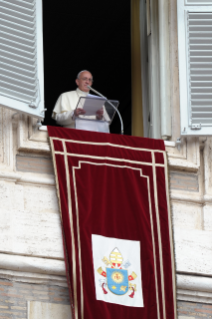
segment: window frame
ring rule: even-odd
[[[178,42],[179,76],[179,80],[180,102],[180,112],[181,136],[201,136],[212,135],[212,126],[204,127],[193,129],[189,125],[190,120],[189,107],[189,84],[188,61],[188,52],[187,29],[187,16],[189,12],[193,13],[197,12],[202,13],[200,12],[212,13],[212,0],[211,5],[205,4],[201,5],[195,4],[196,5],[187,4],[186,0],[178,0]]]
[[[44,74],[43,41],[43,32],[42,9],[42,0],[36,0],[36,39],[35,44],[37,47],[37,53],[36,57],[37,61],[37,75],[38,83],[37,81],[39,98],[37,107],[30,107],[26,102],[22,102],[15,99],[11,97],[7,97],[0,94],[0,105],[7,108],[17,111],[17,112],[24,113],[30,116],[35,117],[39,119],[44,119],[45,115],[44,96]]]

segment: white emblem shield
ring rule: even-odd
[[[143,300],[141,273],[141,250],[139,241],[125,240],[115,238],[111,238],[98,235],[92,235],[93,262],[94,268],[95,287],[96,293],[96,299],[111,303],[135,307],[144,307]]]

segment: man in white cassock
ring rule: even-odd
[[[78,102],[80,97],[91,97],[94,95],[90,95],[88,85],[91,86],[93,82],[93,78],[90,72],[85,70],[80,72],[77,76],[77,78],[75,81],[78,87],[75,91],[66,92],[60,95],[53,110],[52,117],[56,120],[57,124],[61,125],[68,128],[75,128],[75,123],[74,119],[79,116],[85,114],[84,108],[76,108]],[[103,119],[104,109],[102,108],[96,112],[96,119],[100,120]]]

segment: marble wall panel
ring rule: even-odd
[[[63,252],[61,226],[55,187],[51,186],[44,186],[40,187],[27,185],[19,185],[7,182],[0,182],[0,200],[1,204],[0,223],[0,238],[1,244],[0,251],[15,254],[46,257],[59,259],[63,259]]]
[[[172,201],[172,208],[173,222],[174,228],[176,227],[180,227],[184,229],[202,229],[202,205],[193,203],[189,203],[177,201]]]

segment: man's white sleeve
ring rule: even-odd
[[[67,112],[59,113],[55,115],[55,119],[58,124],[62,126],[66,126],[71,125],[74,123],[73,117],[74,113],[74,111],[69,111]]]

